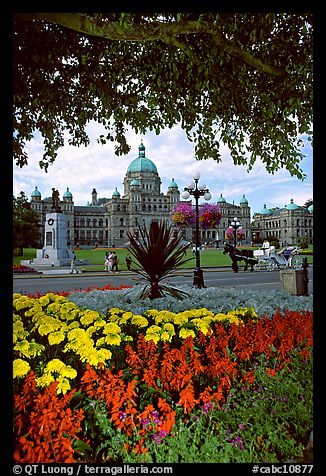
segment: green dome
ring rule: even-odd
[[[267,215],[271,215],[272,213],[272,211],[270,209],[266,208],[266,204],[264,204],[264,208],[261,210],[260,214]]]
[[[35,190],[32,192],[31,197],[41,197],[41,194],[38,189],[36,185],[35,187]]]
[[[174,179],[173,177],[169,185],[169,188],[178,188],[178,186],[174,180]]]
[[[68,198],[72,199],[72,194],[69,190],[68,186],[67,189],[65,193],[63,194],[63,198]]]
[[[221,193],[220,196],[217,200],[217,203],[226,203],[226,200],[222,195]]]
[[[308,211],[311,213],[313,213],[313,204],[312,204],[308,207]]]
[[[293,199],[291,199],[290,202],[291,203],[286,206],[287,210],[294,210],[299,208],[299,206],[293,203]]]
[[[116,187],[113,193],[112,192],[112,197],[115,198],[120,198],[120,194]]]
[[[145,147],[142,142],[139,147],[139,156],[131,162],[127,170],[127,172],[148,172],[157,173],[157,169],[154,163],[149,159],[145,157]]]
[[[240,204],[248,204],[248,200],[246,198],[244,194],[243,197],[240,201]]]

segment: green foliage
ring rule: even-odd
[[[17,198],[13,197],[13,248],[21,248],[29,246],[35,246],[40,236],[40,231],[38,221],[38,215],[36,211],[32,209],[23,191]]]
[[[135,238],[131,232],[126,232],[130,243],[129,251],[135,258],[140,267],[131,267],[131,270],[142,276],[146,280],[150,283],[150,288],[143,291],[140,296],[141,299],[149,298],[153,299],[161,297],[167,293],[179,299],[183,299],[187,294],[170,287],[159,284],[163,279],[168,277],[175,269],[190,260],[185,258],[185,254],[189,245],[179,245],[183,239],[181,233],[174,235],[173,228],[165,219],[159,222],[155,221],[151,222],[149,230],[145,227],[139,229],[142,242]]]
[[[295,351],[291,357],[291,362],[274,376],[270,376],[266,371],[270,364],[262,355],[255,364],[255,380],[253,384],[238,383],[230,392],[224,405],[219,409],[208,403],[197,409],[185,420],[181,409],[176,406],[177,418],[171,435],[155,439],[149,432],[146,437],[146,442],[149,452],[139,457],[139,462],[156,463],[257,463],[266,462],[270,463],[285,462],[289,460],[311,463],[310,455],[305,449],[313,423],[313,386],[312,355],[308,361],[303,361]],[[93,443],[93,447],[87,445],[81,440],[74,443],[79,453],[89,461],[104,462],[135,462],[135,456],[127,453],[123,444],[137,443],[138,435],[127,436],[114,426],[108,418],[104,402],[89,400],[79,391],[73,398],[72,403],[75,408],[83,408],[85,414],[84,431]],[[151,403],[151,395],[149,394],[147,403]]]
[[[180,124],[190,142],[194,142],[194,153],[198,160],[212,158],[219,163],[223,144],[228,146],[235,164],[245,164],[250,171],[257,158],[261,159],[269,173],[283,167],[299,178],[305,177],[299,165],[302,158],[303,136],[312,137],[312,66],[313,62],[312,15],[303,13],[182,13],[137,13],[19,13],[14,16],[13,32],[14,120],[14,161],[21,167],[27,164],[28,158],[25,146],[37,129],[44,138],[44,153],[39,165],[46,170],[57,157],[57,151],[64,143],[64,133],[70,133],[69,144],[88,146],[87,124],[93,120],[103,125],[104,131],[98,139],[101,144],[114,140],[116,155],[128,154],[130,148],[126,140],[126,129],[129,125],[138,135],[153,129],[158,135],[162,129]]]

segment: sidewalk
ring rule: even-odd
[[[70,267],[52,267],[44,269],[37,269],[38,273],[13,274],[13,279],[34,278],[41,278],[46,276],[59,277],[83,276],[96,275],[108,276],[135,275],[136,273],[126,270],[122,270],[116,273],[114,272],[111,273],[106,271],[94,270],[88,270],[80,267],[80,273],[70,274]],[[204,272],[215,271],[230,271],[232,267],[203,267]],[[192,273],[194,270],[194,268],[181,268],[173,272],[173,274]]]

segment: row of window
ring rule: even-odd
[[[312,227],[313,223],[312,219],[308,219],[306,218],[304,219],[305,220],[297,218],[296,223],[295,225],[295,221],[291,221],[291,225],[289,222],[289,225],[286,219],[283,220],[283,227],[285,228],[289,226],[294,226],[301,227],[299,226],[308,227]],[[262,226],[267,229],[268,228],[273,228],[273,229],[282,227],[282,220],[275,220],[271,221],[267,221],[262,223]],[[257,222],[257,227],[260,227],[260,222]]]

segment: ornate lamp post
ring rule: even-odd
[[[233,228],[234,232],[234,245],[236,248],[237,240],[237,230],[241,230],[241,224],[238,218],[234,217],[233,221],[232,221],[230,226]]]
[[[193,285],[195,287],[202,288],[207,287],[204,285],[203,272],[200,266],[200,253],[199,249],[200,245],[199,232],[199,207],[198,203],[199,197],[203,197],[207,201],[211,199],[211,195],[205,184],[199,181],[200,175],[198,171],[193,177],[193,181],[186,187],[184,187],[184,192],[181,194],[182,198],[187,199],[192,195],[195,199],[196,220],[195,237],[195,242],[196,250],[195,254],[196,260],[196,267],[194,272]]]

